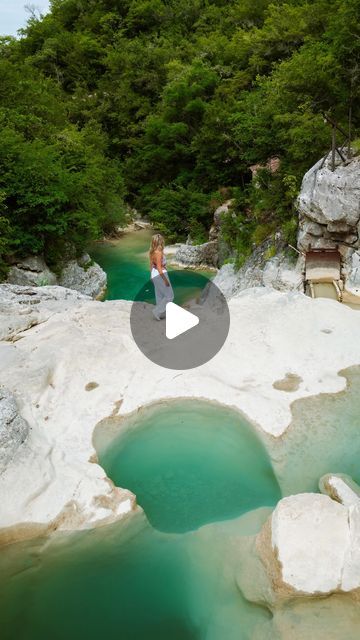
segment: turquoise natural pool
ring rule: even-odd
[[[257,531],[281,495],[265,449],[249,424],[236,411],[201,401],[185,400],[155,405],[118,424],[112,420],[111,431],[120,427],[121,436],[109,441],[108,424],[101,424],[94,435],[98,449],[107,444],[99,458],[114,481],[135,491],[149,521],[140,513],[126,522],[72,535],[58,534],[48,543],[44,540],[12,545],[0,559],[0,572],[7,577],[6,584],[0,580],[0,623],[5,632],[1,640],[73,640],[96,640],[100,637],[134,640],[245,640],[255,625],[270,618],[268,610],[246,602],[236,584],[236,557],[248,535]]]
[[[101,460],[111,474],[128,477],[153,525],[140,513],[116,524],[73,534],[59,533],[47,538],[9,545],[0,553],[0,624],[2,640],[96,640],[100,637],[134,640],[267,640],[290,632],[296,640],[308,637],[310,628],[312,640],[343,637],[349,640],[358,640],[360,613],[357,603],[346,596],[336,595],[311,601],[297,599],[273,611],[247,601],[240,588],[239,578],[253,552],[251,536],[260,530],[280,495],[277,477],[284,494],[315,490],[318,477],[328,471],[350,472],[359,482],[358,469],[360,435],[359,426],[359,367],[347,371],[348,385],[345,392],[297,401],[293,407],[294,419],[287,435],[279,440],[264,438],[273,460],[273,471],[267,454],[252,428],[238,412],[213,404],[192,400],[169,402],[149,407],[124,420],[104,421],[96,431],[95,437]],[[247,579],[261,582],[261,576],[250,572]],[[223,492],[218,492],[214,482],[222,484]]]
[[[106,299],[117,299],[134,300],[141,289],[149,279],[149,264],[148,253],[152,231],[147,229],[126,234],[118,240],[114,241],[98,242],[89,249],[90,256],[107,272],[108,284]],[[188,270],[173,268],[169,268],[170,277],[175,293],[175,303],[181,304],[198,293],[204,287],[204,277],[211,278],[214,272],[199,270]]]
[[[119,435],[106,446],[98,445],[99,462],[116,485],[130,489],[136,496],[153,527],[166,532],[184,532],[211,522],[233,518],[259,507],[274,505],[282,496],[267,453],[251,425],[236,411],[206,402],[191,400],[181,400],[169,402],[144,409],[126,420],[119,419]],[[96,441],[101,442],[101,429]]]

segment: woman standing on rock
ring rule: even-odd
[[[154,317],[159,320],[165,317],[166,307],[166,303],[173,301],[174,297],[173,291],[166,268],[166,260],[164,254],[164,248],[165,242],[163,236],[160,234],[154,234],[152,237],[149,254],[150,260],[151,279],[152,279],[154,285],[156,301],[156,305],[153,311]]]

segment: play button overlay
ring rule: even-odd
[[[230,315],[226,299],[218,287],[209,279],[197,272],[175,270],[169,272],[174,297],[171,301],[171,288],[164,289],[162,280],[158,289],[165,294],[164,299],[160,299],[156,308],[155,291],[156,279],[161,279],[161,275],[145,283],[136,296],[131,308],[130,321],[132,336],[139,350],[150,360],[160,366],[175,370],[186,370],[201,366],[213,358],[223,346],[228,335],[230,323]],[[162,318],[158,321],[155,316]]]
[[[183,334],[199,324],[199,317],[172,302],[166,303],[166,338],[171,340]]]

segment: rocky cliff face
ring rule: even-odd
[[[57,277],[47,266],[44,260],[41,256],[33,255],[22,260],[11,266],[8,274],[7,283],[24,286],[27,285],[32,286],[57,285]]]
[[[39,286],[58,285],[75,290],[85,295],[88,295],[95,299],[101,299],[105,293],[107,284],[107,278],[106,274],[100,266],[92,261],[88,254],[84,254],[81,258],[77,260],[73,259],[68,261],[64,267],[59,277],[49,269],[44,260],[43,257],[34,255],[17,262],[10,267],[7,279],[7,283],[16,285],[29,286]]]
[[[329,155],[324,163],[322,159],[310,169],[304,176],[298,200],[299,220],[299,228],[298,243],[299,249],[306,251],[310,248],[335,248],[338,244],[345,252],[348,246],[355,248],[359,246],[360,202],[360,156],[349,160],[344,165],[339,157],[335,171],[331,171],[331,159]]]
[[[221,267],[213,281],[227,298],[235,296],[245,289],[256,287],[267,287],[275,289],[279,291],[303,291],[303,279],[304,259],[302,255],[292,260],[287,252],[286,254],[284,249],[279,247],[274,257],[269,258],[269,252],[275,242],[271,239],[264,242],[256,248],[240,269],[236,271],[233,264],[226,264]]]
[[[343,163],[338,155],[335,170],[331,170],[330,154],[325,161],[321,160],[312,167],[304,176],[298,200],[299,220],[298,245],[299,250],[306,252],[310,249],[338,249],[342,257],[342,269],[341,276],[345,284],[345,289],[349,292],[356,295],[360,295],[360,156],[350,158]]]
[[[331,159],[329,154],[325,161],[321,160],[312,167],[304,176],[298,200],[299,222],[298,247],[302,252],[311,249],[325,249],[338,248],[344,259],[344,273],[351,288],[355,289],[360,286],[359,254],[360,214],[360,156],[354,157],[343,163],[338,156],[335,171],[331,171]]]

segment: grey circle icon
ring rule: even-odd
[[[130,322],[133,339],[142,353],[150,360],[160,366],[175,370],[187,370],[203,365],[217,354],[225,342],[229,331],[230,315],[226,299],[220,290],[211,280],[200,274],[196,274],[196,286],[193,291],[189,287],[185,292],[181,284],[181,272],[177,271],[170,274],[174,296],[164,290],[167,297],[161,309],[164,313],[157,313],[158,309],[155,305],[155,286],[164,287],[160,276],[148,281],[138,293],[132,305],[130,317]]]

